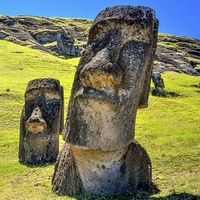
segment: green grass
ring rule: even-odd
[[[44,167],[32,168],[25,165],[21,165],[18,160],[19,125],[21,112],[24,102],[24,93],[28,82],[33,79],[38,78],[50,77],[59,79],[64,88],[65,96],[65,109],[67,109],[67,105],[75,70],[75,67],[80,59],[72,59],[68,61],[56,57],[40,51],[31,49],[27,47],[23,47],[6,41],[0,40],[0,78],[1,82],[0,87],[0,114],[1,118],[0,123],[0,183],[0,189],[1,199],[47,199],[55,197],[51,192],[50,180],[52,175],[53,169],[53,165],[48,165]]]
[[[154,181],[162,192],[158,196],[168,195],[173,192],[179,193],[182,192],[186,192],[192,194],[200,195],[200,177],[199,172],[200,154],[200,140],[199,136],[200,132],[200,123],[199,125],[200,115],[199,111],[200,105],[200,88],[194,87],[200,82],[200,77],[196,77],[172,72],[162,74],[165,83],[166,91],[178,93],[181,96],[166,98],[154,97],[150,96],[149,105],[147,109],[142,110],[138,110],[136,130],[136,138],[145,147],[151,158],[153,163],[153,177]]]
[[[192,61],[198,63],[200,62],[199,59],[194,58],[192,57],[186,56],[185,58],[189,60],[190,61]]]
[[[152,161],[153,169],[153,181],[162,192],[151,197],[151,199],[190,199],[195,195],[200,195],[200,177],[199,173],[200,153],[200,141],[199,137],[200,131],[200,126],[199,122],[200,118],[199,108],[200,104],[200,88],[195,87],[200,81],[200,77],[170,72],[163,74],[166,90],[177,93],[181,96],[175,97],[171,96],[167,98],[153,97],[150,95],[148,108],[144,109],[138,110],[136,130],[136,139],[148,152]],[[0,199],[18,199],[22,200],[29,199],[45,200],[50,199],[92,199],[88,197],[81,196],[72,198],[67,196],[64,197],[55,195],[51,191],[51,179],[55,165],[48,165],[35,167],[23,165],[19,163],[18,158],[19,129],[20,116],[24,101],[24,93],[28,82],[33,79],[38,78],[50,77],[59,79],[64,88],[65,98],[65,116],[74,74],[79,58],[66,60],[50,55],[41,51],[31,49],[27,47],[23,47],[6,41],[0,40],[0,120]],[[99,199],[134,199],[130,194],[118,197],[98,198]],[[60,148],[64,142],[60,137]]]

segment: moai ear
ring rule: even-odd
[[[147,70],[145,72],[145,79],[143,85],[143,91],[141,93],[140,100],[138,106],[138,108],[144,108],[148,107],[148,100],[150,87],[151,75],[152,71],[151,67],[152,68],[150,64],[148,67],[147,65]]]
[[[156,18],[154,24],[154,31],[152,35],[151,41],[153,45],[152,48],[151,54],[147,60],[147,65],[144,76],[145,76],[143,86],[143,91],[141,93],[140,100],[138,106],[138,108],[146,108],[148,105],[148,100],[150,88],[151,79],[153,66],[153,62],[156,49],[157,44],[157,40],[158,28],[159,22]]]
[[[60,86],[60,90],[61,102],[61,106],[60,110],[61,108],[60,113],[60,132],[61,134],[64,127],[64,93],[63,86]]]

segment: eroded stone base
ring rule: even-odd
[[[64,147],[60,153],[55,167],[55,170],[52,182],[53,187],[53,191],[58,194],[76,195],[79,194],[88,194],[103,195],[120,194],[125,193],[131,191],[143,190],[148,192],[148,190],[151,186],[151,178],[152,174],[151,169],[151,162],[149,157],[147,153],[143,147],[134,140],[133,140],[130,145],[120,150],[107,152],[102,152],[79,149],[66,143]]]

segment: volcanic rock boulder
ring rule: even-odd
[[[20,127],[19,155],[20,161],[30,164],[36,164],[53,162],[55,161],[59,151],[59,134],[63,128],[63,114],[64,110],[63,103],[63,89],[58,80],[49,78],[43,79],[36,79],[29,82],[25,94],[25,104],[22,111]]]
[[[124,193],[130,191],[147,191],[151,186],[151,161],[145,149],[138,143],[134,140],[135,130],[135,123],[137,108],[147,107],[148,96],[152,70],[153,60],[156,48],[158,22],[152,9],[146,7],[114,6],[106,9],[99,13],[90,29],[88,43],[85,51],[82,56],[76,72],[69,105],[64,136],[66,142],[58,156],[52,181],[53,191],[58,194],[66,194],[70,195],[83,194],[107,195]]]

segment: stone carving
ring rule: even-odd
[[[154,89],[153,87],[152,94],[153,96],[157,96],[166,97],[166,92],[165,94],[164,87],[165,89],[163,78],[161,76],[160,72],[153,72],[152,75],[152,80],[154,84]]]
[[[26,89],[25,96],[25,104],[22,111],[20,127],[19,157],[20,161],[30,164],[46,163],[55,161],[59,151],[59,134],[63,128],[63,114],[64,110],[63,101],[63,89],[58,80],[49,78],[42,79],[36,79],[29,82]]]
[[[58,157],[52,181],[53,191],[58,194],[66,194],[70,195],[83,194],[107,195],[124,193],[130,191],[147,191],[151,186],[151,161],[146,151],[139,143],[134,140],[135,130],[134,132],[136,113],[138,108],[147,107],[148,96],[152,71],[153,60],[156,48],[158,22],[152,9],[146,7],[116,6],[104,9],[96,18],[90,30],[87,47],[80,60],[76,73],[69,105],[68,113],[64,135],[66,142]]]

